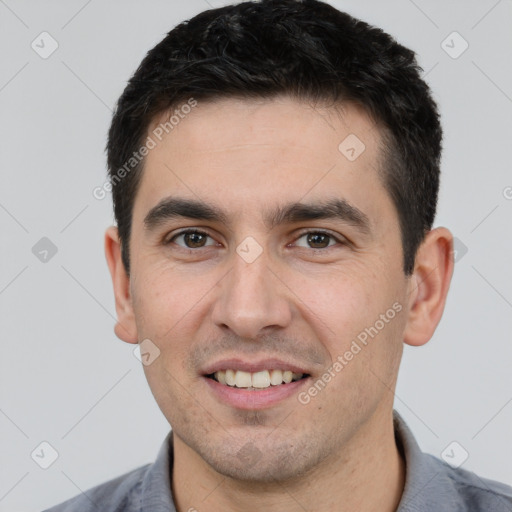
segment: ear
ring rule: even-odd
[[[115,297],[116,308],[118,319],[114,329],[116,336],[127,343],[138,343],[138,338],[130,291],[130,279],[126,272],[121,256],[121,245],[117,228],[113,226],[108,228],[105,234],[105,254],[112,279]]]
[[[453,236],[448,229],[441,227],[432,230],[428,233],[419,248],[416,256],[414,272],[410,279],[408,315],[404,336],[404,342],[413,346],[423,345],[430,340],[442,316],[454,268],[453,249]]]

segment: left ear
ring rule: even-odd
[[[447,228],[439,227],[428,232],[419,248],[416,255],[414,272],[410,279],[408,316],[404,336],[404,342],[413,346],[419,346],[429,342],[442,316],[454,268],[453,247],[453,236]]]

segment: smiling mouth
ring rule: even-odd
[[[228,369],[219,371],[205,376],[227,387],[239,388],[247,390],[260,390],[272,387],[284,385],[309,377],[309,374],[295,373],[289,370],[265,370],[253,373],[239,370]]]

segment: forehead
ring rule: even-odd
[[[373,151],[380,137],[378,129],[363,108],[351,103],[340,103],[335,106],[318,103],[314,104],[286,96],[279,96],[272,99],[245,99],[229,98],[203,102],[197,102],[197,106],[187,114],[182,110],[186,102],[176,106],[171,112],[165,112],[154,118],[148,129],[149,136],[156,128],[168,126],[162,135],[164,139],[173,139],[176,143],[173,151],[184,152],[191,150],[195,153],[235,150],[237,146],[280,145],[298,150],[333,153],[339,151],[339,145],[348,134],[357,135],[366,146],[364,160],[377,156]],[[172,117],[172,126],[166,123]],[[166,137],[172,133],[175,137]]]
[[[270,100],[223,99],[212,102],[199,102],[189,113],[174,117],[173,124],[168,123],[171,113],[165,113],[154,119],[147,134],[155,140],[156,146],[147,155],[135,208],[142,215],[166,196],[179,195],[217,201],[218,205],[237,214],[264,203],[278,205],[286,202],[340,195],[354,204],[365,205],[369,218],[382,216],[376,205],[376,201],[390,201],[378,175],[380,160],[380,132],[363,109],[352,104],[345,104],[337,107],[316,105],[286,97],[280,97]],[[161,141],[155,134],[161,134]]]

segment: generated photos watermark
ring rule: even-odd
[[[352,342],[349,349],[337,357],[334,363],[326,370],[324,374],[319,378],[305,391],[299,393],[298,400],[301,404],[306,405],[325,388],[330,381],[334,378],[361,352],[363,348],[367,346],[369,341],[369,336],[372,339],[380,333],[391,320],[395,318],[397,314],[401,312],[403,308],[399,302],[395,302],[385,313],[379,315],[379,319],[376,320],[373,325],[362,330]]]

